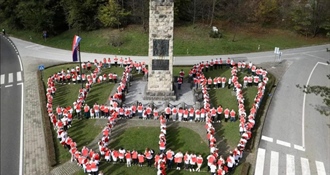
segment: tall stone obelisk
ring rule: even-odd
[[[149,23],[149,46],[148,55],[149,59],[148,70],[148,81],[145,94],[144,99],[149,100],[176,100],[176,96],[174,92],[173,83],[173,40],[174,18],[174,5],[173,0],[150,0]]]

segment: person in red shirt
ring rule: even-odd
[[[222,116],[223,109],[221,105],[219,105],[217,109],[217,122],[220,123],[221,119],[221,114]]]
[[[131,167],[132,157],[131,153],[128,149],[127,152],[125,154],[126,161],[127,167]]]
[[[174,157],[174,161],[177,165],[177,166],[176,170],[180,170],[182,165],[183,157],[182,151],[181,153],[180,151],[176,153]]]
[[[138,152],[137,151],[133,149],[133,151],[131,153],[132,157],[133,165],[138,165]]]
[[[138,158],[139,166],[142,167],[145,160],[144,161],[145,156],[142,154],[138,154]]]
[[[177,80],[178,90],[180,90],[183,82],[183,78],[182,77],[178,77]]]
[[[229,118],[229,115],[230,111],[227,107],[224,111],[225,118],[225,122],[227,122]]]
[[[85,103],[84,110],[84,115],[86,119],[88,119],[90,115],[89,113],[90,109],[90,107],[86,104]]]
[[[236,113],[233,108],[230,112],[230,122],[234,122],[236,119]]]
[[[166,152],[166,157],[167,161],[168,169],[172,169],[172,166],[174,158],[174,152],[170,149],[169,148]]]
[[[196,172],[200,172],[200,169],[203,163],[203,159],[201,155],[199,155],[196,160],[197,161],[197,165]]]

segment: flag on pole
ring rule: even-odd
[[[78,60],[78,53],[79,49],[78,51],[79,48],[78,48],[81,38],[79,36],[75,35],[73,39],[72,48],[72,56],[73,62],[77,62]]]

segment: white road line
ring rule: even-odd
[[[315,56],[307,53],[303,53],[306,55],[311,57],[318,58],[323,60],[328,61],[327,59],[321,57]]]
[[[10,85],[6,85],[5,88],[12,87],[13,85],[11,83]]]
[[[21,81],[22,80],[22,76],[21,72],[17,72],[17,81]]]
[[[301,151],[305,151],[305,148],[301,147],[303,146],[297,145],[294,144],[294,149],[300,150]]]
[[[286,174],[289,175],[295,175],[295,160],[293,155],[291,155],[287,154],[286,157]]]
[[[25,48],[29,48],[34,47],[40,45],[38,44],[32,44],[34,45],[25,46]]]
[[[311,173],[310,172],[310,168],[308,159],[304,158],[301,157],[301,161],[302,175],[310,175]]]
[[[269,142],[273,142],[273,138],[272,138],[262,135],[261,139]]]
[[[21,71],[23,71],[23,67],[21,58],[18,52],[17,53],[18,58],[20,65]]]
[[[23,112],[24,108],[23,110],[24,98],[24,84],[22,83],[17,83],[22,85],[21,89],[22,89],[21,95],[22,93],[21,102],[21,115],[20,132],[20,150],[19,150],[20,152],[19,157],[20,155],[19,168],[19,175],[23,175],[23,133],[24,135],[23,130],[23,125],[24,121]]]
[[[12,83],[13,81],[13,73],[9,73],[8,76],[8,83]]]
[[[5,83],[5,74],[1,74],[0,79],[0,83],[1,85]]]
[[[276,140],[276,143],[283,146],[290,147],[291,147],[291,143],[279,140]]]
[[[279,161],[279,153],[274,151],[271,151],[270,167],[270,175],[278,175]]]
[[[265,173],[263,172],[264,170],[265,154],[266,150],[261,148],[258,148],[258,150],[256,164],[255,174],[253,175],[262,175]]]
[[[306,94],[305,92],[303,98],[302,113],[302,148],[305,148],[305,108],[306,98]],[[313,68],[307,80],[306,85],[307,87],[309,84],[309,82],[313,73],[316,68],[318,64],[327,65],[326,63],[321,62],[317,62]]]
[[[326,175],[326,173],[325,168],[323,163],[319,161],[315,161],[316,165],[317,173],[319,175]]]

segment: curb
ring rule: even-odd
[[[253,147],[254,149],[259,147],[259,146],[261,139],[262,132],[266,117],[268,113],[269,107],[270,107],[274,96],[276,92],[277,86],[277,85],[280,81],[281,80],[277,80],[275,76],[273,75],[275,79],[275,82],[271,90],[268,95],[271,94],[272,94],[265,104],[265,108],[262,115],[261,114],[260,125],[257,130],[255,139]],[[253,162],[252,160],[250,167],[249,175],[253,175],[254,173],[255,166],[256,162],[256,158],[253,158]]]

